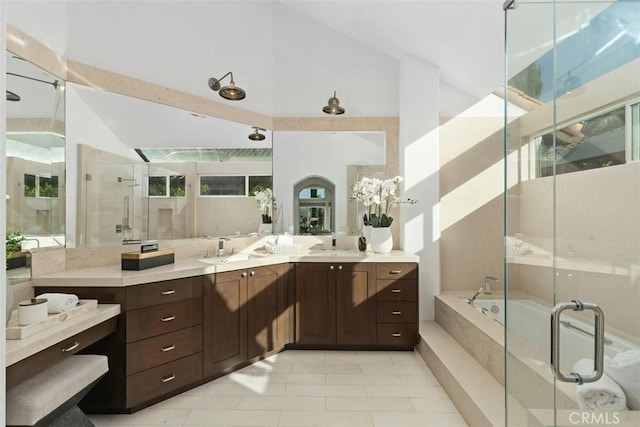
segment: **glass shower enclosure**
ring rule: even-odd
[[[640,1],[559,1],[505,1],[505,180],[505,380],[506,426],[582,426],[601,425],[640,426],[640,146]]]

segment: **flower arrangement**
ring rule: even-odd
[[[6,247],[5,245],[6,253],[6,259],[8,259],[15,253],[21,251],[21,242],[26,238],[22,234],[20,230],[11,232],[9,231],[6,232]]]
[[[362,202],[368,212],[364,216],[364,225],[369,225],[375,227],[388,227],[393,223],[393,218],[389,216],[391,209],[401,203],[416,203],[416,201],[411,199],[401,199],[396,194],[398,184],[404,179],[400,175],[392,178],[384,180],[373,178],[363,177],[352,185],[352,199]]]
[[[271,189],[261,186],[256,186],[253,191],[254,196],[258,207],[261,212],[263,224],[271,224],[272,222],[271,210],[274,199],[273,194]]]

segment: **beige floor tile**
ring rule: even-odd
[[[414,409],[409,398],[366,398],[344,397],[326,397],[326,409],[329,411],[380,411],[407,412],[414,412]]]
[[[155,409],[209,409],[236,409],[241,402],[242,396],[223,396],[201,395],[187,395],[181,394],[172,398],[154,405]]]
[[[320,364],[306,363],[295,363],[291,365],[290,373],[304,373],[327,374],[357,374],[361,373],[361,365],[355,364],[328,364],[324,363]]]
[[[286,396],[341,396],[362,397],[366,397],[365,386],[361,385],[308,385],[288,384],[286,387]]]
[[[265,395],[272,396],[284,395],[286,384],[251,384],[245,385],[229,383],[223,383],[221,384],[210,384],[205,393],[206,395],[227,396]]]
[[[243,368],[236,372],[246,374],[253,374],[278,373],[286,373],[290,372],[291,364],[284,362],[278,362],[269,359],[265,359]]]
[[[310,410],[321,411],[325,410],[326,406],[325,397],[298,397],[290,396],[282,397],[262,396],[258,397],[254,396],[244,396],[237,409],[248,410]]]
[[[226,410],[195,410],[190,413],[188,418],[184,422],[184,426],[278,426],[280,415],[280,411],[266,411]]]
[[[423,361],[422,365],[412,365],[414,364],[404,365],[400,364],[398,365],[394,364],[390,365],[361,364],[360,369],[363,374],[383,374],[406,375],[421,375],[428,374],[431,372]]]
[[[90,418],[94,424],[102,426],[120,426],[124,425],[129,426],[182,426],[191,411],[184,409],[160,409],[152,406],[134,414],[112,415],[91,415]]]
[[[264,375],[254,374],[250,384],[262,384],[266,383],[275,384],[326,384],[326,374],[302,374],[290,373],[286,374],[280,373],[270,373]]]
[[[403,397],[412,398],[410,397],[419,398],[446,398],[448,397],[440,385],[434,386],[392,386],[370,385],[365,385],[367,396],[372,397]]]
[[[373,412],[372,416],[375,427],[467,427],[467,425],[462,417],[457,414],[448,414],[438,413],[434,414],[426,413],[401,413],[379,412]]]
[[[411,398],[410,400],[415,412],[443,413],[459,413],[452,401],[448,398]]]
[[[386,385],[401,385],[402,383],[400,376],[394,375],[377,375],[371,374],[367,375],[361,374],[326,374],[326,384],[375,384]]]
[[[326,427],[372,427],[373,425],[371,414],[367,412],[347,411],[323,412],[325,411],[281,411],[280,426],[303,426]]]
[[[398,375],[397,377],[403,385],[440,385],[438,381],[435,376],[429,373],[417,375]]]

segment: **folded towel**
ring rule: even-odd
[[[576,399],[581,410],[605,410],[616,411],[627,410],[625,394],[621,387],[610,377],[606,374],[605,374],[597,381],[580,385],[576,385]],[[581,359],[573,366],[573,372],[586,375],[593,373],[594,362],[590,359]]]
[[[628,350],[630,351],[620,352],[612,358],[605,358],[605,370],[622,388],[626,395],[628,405],[631,410],[640,410],[640,350]]]
[[[48,313],[53,314],[68,311],[76,307],[78,303],[78,299],[77,295],[73,294],[55,293],[46,293],[39,295],[35,298],[46,298],[48,306]]]

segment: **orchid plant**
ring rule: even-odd
[[[256,186],[253,191],[254,196],[259,210],[261,211],[262,219],[262,224],[268,224],[272,223],[271,209],[274,199],[272,189],[260,186]]]
[[[411,199],[402,199],[397,196],[397,188],[399,183],[403,181],[402,177],[398,176],[384,180],[373,178],[363,177],[352,185],[352,199],[356,200],[362,203],[368,212],[364,216],[364,225],[369,225],[375,227],[388,227],[393,223],[393,218],[389,215],[391,209],[401,203],[416,203],[416,201]]]

